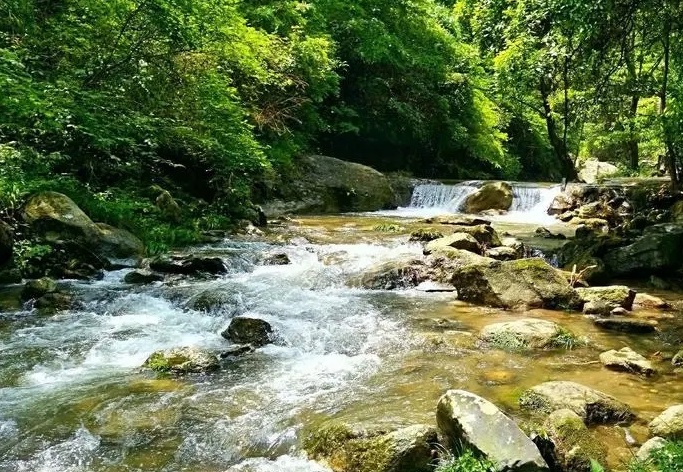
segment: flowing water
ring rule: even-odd
[[[488,398],[523,421],[515,401],[523,388],[551,379],[575,380],[612,394],[631,404],[641,418],[628,432],[641,442],[646,437],[645,422],[664,408],[683,399],[683,383],[667,362],[656,363],[662,373],[650,379],[607,371],[595,362],[601,350],[628,345],[645,354],[672,348],[659,336],[612,335],[601,332],[580,315],[538,310],[522,314],[475,307],[456,301],[452,294],[429,294],[411,290],[391,292],[358,290],[347,286],[348,279],[374,263],[401,254],[420,254],[421,247],[408,241],[407,235],[415,221],[403,219],[404,228],[390,234],[374,231],[378,224],[396,221],[376,216],[353,216],[300,219],[295,225],[278,230],[266,241],[228,241],[194,251],[224,258],[231,270],[226,276],[209,280],[178,279],[137,289],[122,283],[125,271],[109,272],[102,281],[67,283],[83,303],[79,309],[41,318],[30,309],[1,305],[5,311],[0,314],[0,472],[177,472],[181,471],[322,472],[328,469],[306,459],[298,450],[303,428],[330,416],[371,427],[388,427],[422,422],[433,423],[436,400],[448,388],[465,388]],[[241,358],[227,360],[217,373],[160,379],[138,367],[154,350],[189,345],[222,351],[231,345],[219,334],[237,314],[261,318],[274,325],[279,341]],[[591,340],[591,348],[528,354],[503,352],[478,344],[476,334],[486,323],[529,316],[548,318]],[[617,465],[631,454],[622,428],[598,428],[592,433],[611,445],[611,463]],[[285,252],[293,262],[286,266],[264,266],[257,264],[262,253]],[[209,312],[194,309],[196,299],[209,295],[220,297],[223,303]],[[661,318],[663,329],[676,320]],[[662,318],[660,314],[645,312],[638,315]]]
[[[384,215],[400,217],[428,217],[446,213],[460,213],[467,197],[475,192],[483,185],[483,181],[468,181],[450,185],[444,184],[422,184],[415,187],[409,205],[395,210],[380,212]],[[495,221],[521,223],[552,224],[557,221],[546,213],[553,200],[561,191],[561,185],[545,185],[521,182],[512,182],[513,200],[510,210],[506,214],[489,217]]]

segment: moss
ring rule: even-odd
[[[514,333],[509,331],[501,331],[496,333],[487,339],[488,343],[502,349],[509,351],[520,351],[529,349],[529,347],[525,340],[518,336]]]
[[[403,231],[405,228],[399,225],[395,224],[378,224],[373,227],[372,230],[377,232],[396,233]]]
[[[433,228],[419,228],[411,233],[410,240],[413,241],[427,242],[438,239],[444,237],[443,233]]]
[[[546,347],[551,348],[558,348],[570,350],[576,347],[584,347],[588,345],[588,339],[584,337],[579,337],[561,327],[558,332],[551,340]]]
[[[145,366],[155,371],[165,373],[169,372],[171,370],[171,366],[168,359],[164,356],[163,352],[159,351],[152,354],[145,363]]]

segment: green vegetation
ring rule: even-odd
[[[679,179],[675,166],[683,154],[683,2],[668,0],[589,2],[570,0],[313,0],[309,2],[260,0],[115,0],[104,2],[89,0],[19,0],[1,3],[0,27],[0,207],[9,221],[27,193],[46,188],[66,193],[97,220],[126,227],[142,238],[152,253],[199,240],[203,230],[230,227],[236,220],[256,218],[252,202],[283,193],[280,187],[297,173],[296,156],[318,152],[373,165],[381,170],[407,171],[423,176],[552,179],[575,176],[575,161],[594,156],[649,174],[665,162],[676,185]],[[180,204],[181,212],[170,218],[154,204],[161,188],[167,190]]]
[[[683,467],[683,442],[679,441],[669,441],[663,448],[655,450],[647,461],[642,461],[635,459],[630,463],[628,468],[629,472],[675,472],[680,471]]]
[[[565,329],[561,328],[557,334],[550,342],[547,347],[552,348],[558,348],[562,349],[569,350],[580,347],[586,347],[589,343],[588,339],[584,337],[577,336]]]
[[[435,472],[493,472],[497,470],[496,466],[491,461],[477,457],[471,450],[465,450],[463,453],[457,456],[450,455],[448,458],[442,459],[435,469]]]

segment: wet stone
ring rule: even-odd
[[[642,374],[648,376],[655,373],[652,363],[643,356],[634,351],[627,346],[619,350],[612,350],[601,353],[599,357],[603,365],[610,369],[636,373]]]
[[[601,318],[593,320],[594,324],[603,329],[638,334],[645,334],[654,332],[657,326],[656,322],[648,320],[622,317],[611,317],[607,318]]]
[[[260,319],[244,317],[234,317],[228,328],[221,333],[223,337],[233,342],[240,344],[250,344],[257,348],[273,342],[273,330],[271,325],[267,322]]]

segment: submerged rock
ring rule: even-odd
[[[543,428],[545,435],[535,436],[534,441],[539,447],[543,456],[551,467],[551,470],[557,470],[565,472],[591,472],[591,459],[600,461],[606,454],[606,450],[593,439],[588,429],[580,416],[570,409],[561,409],[552,412],[544,423]]]
[[[496,323],[485,326],[480,333],[480,338],[485,341],[499,347],[512,349],[525,348],[546,348],[557,347],[559,343],[559,337],[566,333],[559,325],[553,322],[539,319],[528,318],[509,322]]]
[[[346,424],[335,422],[327,422],[306,435],[303,442],[303,448],[310,457],[326,465],[336,472],[432,472],[433,449],[437,441],[435,428],[425,425],[417,425],[404,428],[388,433],[378,432],[355,431]]]
[[[616,286],[577,288],[576,290],[582,301],[586,303],[591,302],[602,302],[608,305],[612,309],[619,307],[625,308],[627,310],[631,310],[637,293],[626,286]]]
[[[250,344],[257,348],[273,342],[273,330],[271,325],[267,322],[260,319],[244,317],[239,316],[232,319],[228,328],[221,333],[223,337],[237,344]]]
[[[439,215],[439,216],[428,218],[422,221],[425,223],[432,224],[452,225],[461,226],[469,226],[490,225],[492,221],[482,218],[465,215]]]
[[[649,429],[652,436],[659,436],[668,439],[683,439],[683,404],[681,405],[675,405],[668,408],[658,416],[649,424]]]
[[[483,211],[492,209],[503,210],[509,210],[512,204],[513,198],[513,193],[511,185],[506,182],[494,182],[485,184],[475,192],[467,197],[464,203],[464,210],[468,213],[478,213]]]
[[[569,409],[581,417],[585,424],[612,423],[632,420],[634,416],[629,406],[613,397],[604,393],[574,382],[566,381],[551,381],[537,385],[524,392],[520,399],[520,407],[531,412],[548,414],[558,409]]]
[[[59,292],[55,292],[51,293],[48,293],[37,299],[34,305],[40,315],[50,315],[60,311],[68,310],[74,307],[74,302],[73,296],[67,293]]]
[[[126,274],[123,279],[125,283],[132,284],[147,284],[163,280],[164,279],[163,275],[152,272],[147,270],[140,269],[138,270],[134,270]]]
[[[448,236],[431,241],[424,247],[424,254],[426,255],[443,250],[445,248],[450,248],[464,250],[479,254],[481,253],[481,248],[477,240],[472,236],[470,234],[458,232]]]
[[[652,367],[652,363],[643,356],[634,351],[627,346],[619,350],[612,350],[601,353],[599,357],[602,364],[611,369],[630,372],[639,373],[648,376],[654,373],[655,369]]]
[[[464,301],[496,307],[511,309],[529,308],[574,309],[579,308],[581,304],[576,291],[570,286],[562,272],[554,268],[541,258],[501,262],[490,265],[470,265],[454,270],[451,281],[458,291],[458,297]]]
[[[194,347],[178,347],[167,350],[156,351],[146,360],[143,366],[158,372],[179,374],[190,373],[202,373],[220,369],[220,364],[217,357],[213,353]]]
[[[515,423],[490,402],[472,393],[461,390],[449,390],[439,400],[437,408],[437,424],[444,445],[450,450],[461,451],[468,448],[492,461],[498,471],[514,471],[527,472],[548,470],[547,465],[534,444],[520,429]]]
[[[595,319],[592,322],[599,327],[604,329],[639,334],[647,334],[655,331],[658,323],[650,320],[618,316],[611,316],[611,317]]]

